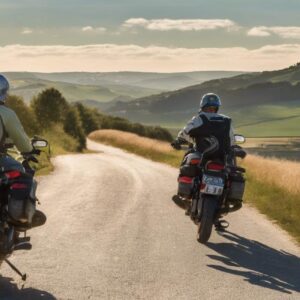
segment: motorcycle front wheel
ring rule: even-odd
[[[216,197],[205,195],[207,196],[203,196],[203,202],[202,215],[201,220],[198,226],[198,234],[197,238],[198,242],[203,244],[207,242],[211,236],[212,228],[213,227],[217,209],[218,205],[218,200]]]

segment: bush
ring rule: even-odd
[[[86,135],[98,129],[99,129],[99,122],[97,112],[93,109],[87,107],[80,103],[76,103],[75,106],[79,114],[79,116],[81,120],[83,130]]]
[[[132,123],[126,119],[123,118],[99,114],[98,117],[101,129],[113,129],[128,132],[134,133],[144,137],[147,137],[169,142],[173,140],[171,133],[166,129],[162,128],[158,126],[155,127],[151,126],[146,126],[139,123]]]
[[[65,116],[65,119],[63,125],[64,131],[78,141],[78,151],[81,151],[86,148],[86,140],[84,132],[79,115],[78,111],[75,107],[71,107]]]

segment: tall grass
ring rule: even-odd
[[[248,155],[242,164],[247,170],[247,179],[245,201],[254,205],[263,213],[276,222],[294,236],[300,243],[300,163],[293,162],[285,160],[269,159],[258,156]],[[163,162],[175,167],[179,166],[183,155],[183,151],[176,151],[172,149],[168,143],[141,137],[131,133],[126,133],[115,130],[99,130],[90,134],[89,138],[96,141],[114,146],[159,162]]]
[[[263,182],[280,188],[284,190],[290,194],[296,195],[300,195],[300,163],[281,159],[277,159],[265,158],[255,155],[248,155],[245,161],[245,165],[253,177],[263,179]]]
[[[109,129],[99,130],[92,133],[89,136],[90,139],[106,144],[110,145],[127,150],[128,151],[155,161],[166,163],[171,165],[175,167],[178,167],[180,163],[180,159],[183,153],[173,150],[169,143],[136,135],[136,134]]]
[[[259,156],[249,155],[243,163],[247,170],[247,182],[245,200],[253,204],[263,213],[274,220],[286,230],[289,232],[300,242],[300,183],[299,179],[300,173],[300,163],[285,160],[264,158]]]

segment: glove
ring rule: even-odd
[[[171,143],[171,146],[176,150],[181,150],[181,141],[177,139]]]
[[[28,155],[24,156],[25,160],[29,162],[32,161],[30,162],[38,163],[39,162],[35,156],[30,154],[31,155]]]
[[[23,156],[26,161],[31,162],[29,161],[36,163],[38,163],[39,162],[35,156],[33,155],[40,155],[41,151],[42,150],[35,149],[30,152],[26,153],[22,153]]]

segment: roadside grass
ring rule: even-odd
[[[108,130],[99,130],[91,133],[88,137],[93,140],[96,141],[119,148],[123,149],[127,151],[144,157],[151,160],[168,164],[174,167],[178,167],[181,159],[183,155],[183,152],[173,150],[171,146],[166,142],[138,136],[138,135],[131,133],[114,130],[106,129]]]
[[[47,175],[54,170],[54,166],[51,162],[51,157],[59,155],[62,155],[70,153],[74,153],[78,152],[77,149],[78,145],[75,139],[65,133],[61,125],[55,125],[44,132],[41,137],[46,139],[49,143],[49,148],[43,149],[41,155],[37,157],[39,164],[33,164],[34,169],[35,167],[38,175]]]
[[[256,207],[259,211],[275,222],[288,232],[300,243],[300,222],[299,218],[300,214],[300,194],[291,194],[281,187],[264,182],[263,178],[258,178],[253,175],[251,168],[247,168],[247,176],[246,191],[244,199],[246,203],[249,203]],[[244,163],[245,167],[247,167],[247,163]]]
[[[275,221],[296,238],[300,244],[300,183],[299,179],[300,173],[300,163],[281,159],[264,158],[260,156],[253,155],[249,155],[242,164],[247,170],[247,186],[245,198],[245,201],[254,204],[260,211]]]
[[[242,164],[247,170],[247,180],[245,197],[244,198],[245,202],[252,204],[262,213],[266,215],[291,234],[300,244],[300,163],[284,160],[263,158],[263,157],[252,155],[248,155]],[[90,134],[89,138],[97,142],[117,147],[155,161],[165,163],[174,167],[178,167],[183,156],[183,152],[173,150],[168,143],[141,137],[131,133],[126,133],[115,130],[99,130]]]

